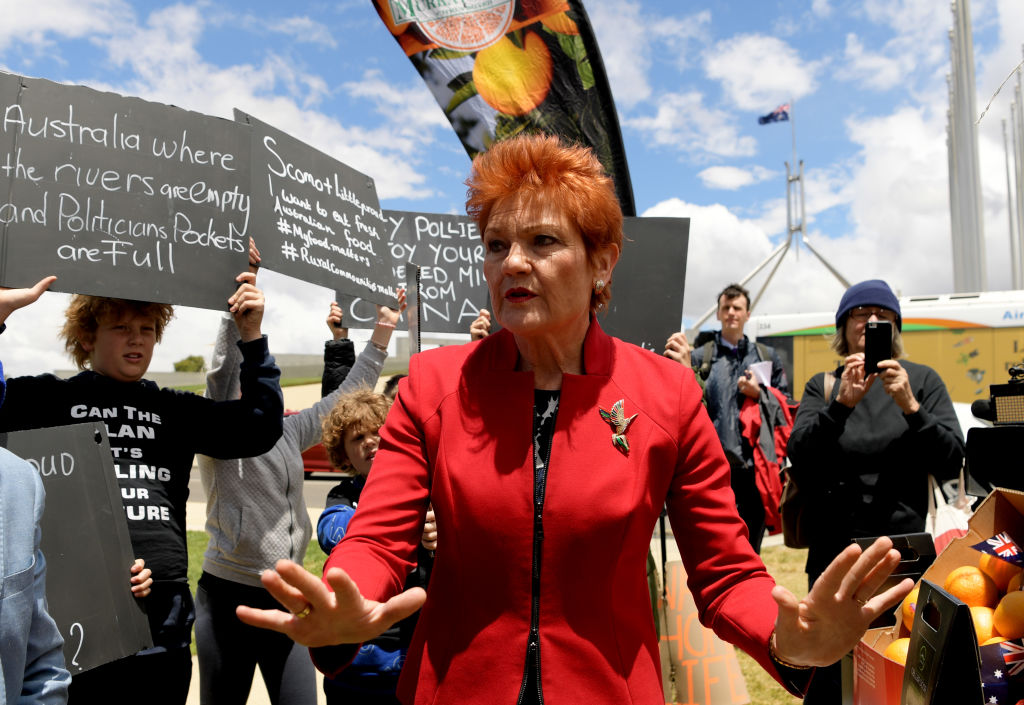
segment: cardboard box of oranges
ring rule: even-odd
[[[940,554],[893,616],[894,626],[869,630],[853,652],[853,705],[899,705],[907,700],[903,682],[909,657],[912,669],[920,670],[920,653],[909,652],[911,632],[922,581],[927,580],[952,597],[948,602],[956,607],[963,603],[969,611],[974,630],[940,632],[938,638],[973,641],[972,648],[991,640],[1018,640],[1024,636],[1024,593],[1021,589],[1022,570],[1007,562],[980,552],[972,547],[1004,532],[1024,546],[1024,492],[998,488],[978,505],[970,521],[967,535],[954,541]],[[940,643],[934,646],[940,651],[952,646]],[[965,662],[972,668],[977,668],[977,660]],[[965,646],[957,642],[955,650],[960,651]]]

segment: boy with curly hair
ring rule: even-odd
[[[227,301],[241,337],[241,399],[216,402],[191,393],[164,388],[144,378],[155,348],[174,312],[170,305],[75,294],[68,308],[62,334],[66,348],[82,372],[66,381],[49,374],[8,380],[6,402],[0,409],[0,432],[102,420],[106,425],[135,555],[143,558],[154,579],[150,595],[143,597],[154,641],[153,648],[74,676],[70,692],[75,702],[118,702],[143,693],[151,703],[185,703],[191,674],[190,640],[194,609],[188,582],[185,515],[189,478],[195,452],[223,458],[256,456],[270,449],[281,435],[283,408],[278,371],[261,330],[264,302],[262,292],[253,285],[254,273],[244,272],[235,279],[240,285]]]
[[[323,446],[333,466],[353,473],[340,481],[328,494],[326,506],[317,523],[318,543],[328,555],[342,539],[356,510],[361,492],[369,475],[379,442],[379,431],[386,419],[392,400],[368,389],[361,389],[343,395],[323,421]],[[362,645],[349,666],[334,676],[324,678],[324,690],[328,705],[359,705],[363,704],[398,705],[395,690],[417,619],[417,613],[389,628],[384,634]],[[418,564],[407,579],[406,587],[426,587],[437,543],[437,534],[433,511],[429,509],[418,555]]]

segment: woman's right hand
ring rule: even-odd
[[[868,391],[878,374],[874,373],[865,376],[865,362],[863,353],[855,353],[848,356],[844,362],[844,368],[836,401],[850,408],[854,408]]]
[[[317,577],[298,564],[280,559],[273,570],[264,571],[261,577],[264,587],[289,611],[256,609],[245,606],[236,607],[236,615],[246,624],[283,633],[298,643],[311,647],[362,643],[378,636],[394,624],[421,609],[427,595],[422,588],[411,588],[382,603],[363,598],[355,582],[340,568],[332,568],[327,571],[326,578],[331,590]]]

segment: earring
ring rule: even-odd
[[[600,293],[603,289],[605,287],[605,283],[603,279],[597,279],[594,284],[594,289],[596,293]]]

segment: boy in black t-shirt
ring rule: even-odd
[[[151,593],[145,599],[155,647],[72,677],[71,702],[119,702],[140,696],[150,703],[185,703],[191,674],[190,641],[194,610],[187,580],[187,552],[185,536],[185,510],[191,466],[195,452],[221,458],[248,457],[267,452],[281,435],[283,408],[278,371],[261,330],[264,302],[262,292],[253,285],[254,275],[246,271],[235,279],[241,284],[227,302],[241,336],[241,399],[217,402],[189,393],[159,387],[142,378],[174,309],[164,304],[76,295],[69,306],[61,336],[82,373],[64,381],[52,375],[9,379],[6,402],[0,409],[0,430],[9,431],[68,424],[96,419],[106,425],[135,555],[143,558],[154,579]]]

